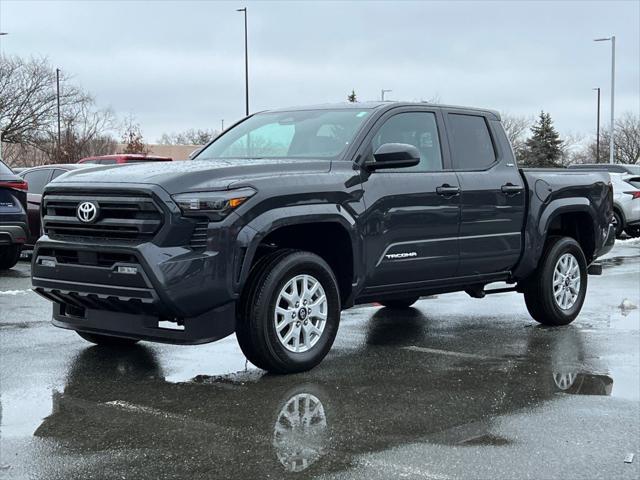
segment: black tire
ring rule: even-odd
[[[418,301],[420,297],[417,296],[401,298],[379,301],[380,304],[387,308],[398,309],[405,309],[411,307],[414,303]]]
[[[580,312],[586,295],[588,274],[585,256],[580,246],[572,237],[556,237],[549,240],[536,271],[528,281],[523,290],[526,305],[529,312],[534,319],[543,325],[552,326],[566,325],[572,322]],[[570,254],[577,262],[579,273],[580,284],[574,303],[566,308],[561,308],[554,294],[554,272],[561,257],[566,254]]]
[[[103,335],[91,333],[76,331],[79,336],[85,340],[100,346],[123,347],[131,346],[136,344],[140,340],[126,338]]]
[[[614,225],[616,238],[620,238],[624,229],[624,225],[623,218],[620,214],[619,212],[614,210]]]
[[[635,238],[640,237],[640,226],[638,225],[635,225],[631,226],[627,226],[624,231],[630,237]]]
[[[19,245],[11,245],[9,246],[0,247],[0,270],[10,269],[16,265],[19,260],[20,254],[21,249]]]
[[[338,330],[340,315],[340,298],[337,282],[329,265],[320,257],[309,252],[290,250],[280,250],[263,257],[252,270],[238,307],[236,323],[236,334],[240,347],[249,361],[258,367],[273,373],[295,373],[309,370],[319,364],[331,348]],[[310,275],[320,283],[327,300],[327,313],[324,328],[313,345],[307,351],[301,352],[290,351],[278,338],[274,321],[275,317],[276,302],[282,290],[290,280],[299,275]]]

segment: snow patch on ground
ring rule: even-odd
[[[28,289],[24,290],[12,290],[0,291],[0,295],[8,295],[13,296],[25,294],[32,292],[32,290],[31,289]]]

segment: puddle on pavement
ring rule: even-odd
[[[553,378],[554,382],[560,393],[578,395],[592,395],[611,396],[612,393],[613,379],[606,375],[583,373],[554,373]]]

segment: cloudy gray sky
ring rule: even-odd
[[[399,100],[418,100],[439,97],[441,102],[488,107],[515,114],[535,115],[541,108],[551,113],[561,133],[594,134],[596,97],[591,88],[601,86],[603,97],[603,126],[609,114],[610,43],[593,43],[593,37],[617,35],[616,112],[640,111],[640,1],[420,2],[330,2],[92,1],[54,1],[0,0],[0,29],[10,34],[1,38],[4,54],[45,55],[94,95],[99,105],[112,107],[118,115],[135,114],[148,141],[157,140],[162,133],[192,128],[219,128],[221,118],[228,124],[244,114],[243,18],[235,9],[247,5],[249,12],[250,87],[251,111],[289,105],[343,101],[353,88],[361,100],[379,99],[381,87],[394,90],[386,97]]]

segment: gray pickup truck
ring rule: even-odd
[[[356,304],[378,301],[389,308],[407,308],[424,295],[464,291],[475,297],[506,290],[522,292],[531,316],[547,326],[572,323],[580,311],[586,294],[588,272],[598,273],[594,261],[614,245],[612,189],[607,172],[519,169],[497,113],[481,109],[424,104],[378,103],[295,108],[258,113],[242,120],[213,141],[189,161],[108,167],[98,170],[76,170],[48,184],[42,199],[43,235],[35,246],[32,271],[34,291],[53,302],[53,323],[97,344],[131,344],[141,340],[186,344],[210,342],[236,332],[240,347],[253,364],[273,372],[295,372],[313,368],[327,355],[337,333],[341,311]],[[492,282],[508,282],[508,288],[487,291],[485,287]]]

